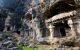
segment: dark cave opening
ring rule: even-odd
[[[62,37],[66,36],[66,33],[64,28],[62,28],[64,27],[60,28],[60,32]]]
[[[7,30],[8,31],[10,31],[10,27],[8,25]]]
[[[66,30],[64,29],[69,29],[70,28],[69,25],[68,25],[66,20],[65,19],[64,23],[60,22],[54,24],[54,26],[59,28],[61,36],[61,37],[65,37],[66,35]]]

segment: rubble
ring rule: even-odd
[[[0,32],[1,37],[0,35],[1,38],[0,39],[1,39],[0,42],[0,50],[9,50],[9,48],[11,48],[16,49],[14,47],[18,48],[17,47],[17,43],[12,41],[14,41],[13,37],[14,38],[11,34],[10,32],[4,33],[6,32]]]

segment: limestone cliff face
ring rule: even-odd
[[[25,14],[27,16],[28,14],[31,14],[31,18],[34,18],[32,20],[34,20],[34,22],[36,26],[35,26],[35,30],[38,30],[36,32],[38,37],[41,37],[42,36],[42,34],[44,34],[44,33],[42,33],[43,30],[45,30],[46,27],[45,24],[43,24],[43,23],[45,23],[45,20],[51,18],[52,16],[60,14],[60,13],[68,12],[68,11],[72,11],[78,8],[77,7],[75,3],[74,0],[69,0],[67,1],[67,0],[33,0],[31,1],[28,11],[26,12],[26,14]],[[42,25],[43,24],[43,26]],[[56,17],[57,18],[57,17]],[[42,23],[42,24],[41,23]],[[44,27],[43,27],[44,26]],[[46,32],[45,33],[46,33]]]
[[[60,31],[58,32],[57,30],[58,28],[56,29],[57,26],[53,27],[53,23],[55,25],[57,25],[61,23],[57,23],[56,21],[60,22],[60,20],[63,20],[61,24],[63,24],[63,25],[59,27],[59,29],[63,28],[63,27],[65,24],[65,18],[69,17],[69,18],[75,15],[74,12],[77,11],[75,10],[79,8],[79,5],[76,5],[74,1],[75,0],[18,0],[18,2],[16,3],[20,3],[16,5],[16,7],[12,9],[13,8],[6,9],[4,10],[4,9],[4,8],[0,10],[0,13],[1,11],[0,16],[1,16],[0,19],[1,20],[0,23],[3,23],[1,24],[0,25],[0,29],[3,28],[2,31],[4,28],[4,31],[7,31],[8,28],[10,31],[18,32],[19,31],[23,31],[23,33],[26,33],[31,34],[35,37],[33,38],[36,39],[41,42],[42,41],[43,41],[45,40],[41,37],[48,36],[46,35],[50,36],[47,34],[51,34],[50,37],[52,39],[46,40],[48,41],[50,40],[49,44],[50,42],[51,44],[54,43],[61,42],[61,44],[63,44],[62,42],[65,41],[64,44],[66,41],[66,38],[60,39],[56,38],[53,39],[53,33],[54,35],[55,37],[56,32],[55,34],[54,33],[55,31],[52,30],[55,29],[57,33],[61,33],[60,32]],[[77,29],[78,33],[80,33],[79,29],[80,30],[79,26],[80,28],[80,19],[79,19],[75,21],[79,22],[78,23],[78,25],[76,29]],[[72,36],[70,37],[67,38],[69,40],[71,40],[71,38],[73,39],[74,36]],[[15,7],[13,6],[9,4],[8,3],[8,7]],[[51,27],[49,28],[48,28],[48,23],[52,25],[49,26]],[[5,11],[3,13],[1,10],[2,10],[3,10]],[[71,22],[70,24],[71,28],[72,26]],[[72,28],[72,32],[74,29]],[[49,22],[47,23],[46,20],[47,21]],[[54,21],[55,23],[52,22]],[[76,11],[73,11],[74,10]],[[56,23],[58,24],[55,24]],[[50,32],[49,30],[50,29]]]
[[[19,28],[19,27],[16,26],[21,24],[21,23],[19,23],[19,21],[22,21],[23,19],[22,18],[30,18],[31,21],[33,17],[33,20],[38,19],[38,22],[35,22],[40,29],[43,29],[41,27],[44,26],[45,29],[45,21],[43,20],[47,19],[57,14],[61,13],[61,12],[69,11],[72,10],[74,8],[75,9],[76,7],[75,7],[76,6],[74,2],[74,0],[17,0],[16,4],[19,3],[18,5],[16,5],[17,7],[15,9],[11,9],[9,10],[9,9],[6,9],[6,13],[8,14],[6,16],[11,16],[11,21],[13,21],[13,22],[11,22],[11,25],[14,29],[16,27]],[[9,5],[7,4],[6,4],[7,2],[4,4],[4,7],[5,5],[8,5],[9,8],[10,6],[12,7],[10,4]],[[23,9],[22,7],[24,7]],[[15,16],[14,18],[13,16]],[[42,25],[40,25],[42,23]],[[13,26],[14,24],[15,26]],[[14,14],[14,15],[11,15]],[[69,10],[69,9],[71,9]],[[11,11],[11,10],[13,10]],[[8,11],[10,11],[8,12]],[[5,14],[3,13],[3,14]],[[11,13],[9,14],[9,13]],[[15,14],[17,14],[15,15]],[[23,17],[23,16],[25,16]],[[18,18],[18,17],[20,17]],[[20,20],[18,21],[18,20]],[[4,0],[5,1],[5,0]],[[15,4],[15,3],[14,3]],[[67,9],[66,8],[67,8]],[[7,18],[6,18],[7,19]],[[15,20],[16,19],[16,20]],[[18,22],[17,21],[18,21]],[[17,22],[17,23],[16,23]],[[6,25],[6,24],[5,24]]]

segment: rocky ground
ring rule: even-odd
[[[17,45],[16,40],[12,34],[10,33],[12,32],[0,32],[0,50],[17,50]]]
[[[0,32],[0,50],[18,50],[18,46],[19,44],[25,44],[26,45],[27,44],[28,47],[38,47],[38,49],[41,49],[41,50],[49,50],[54,48],[55,50],[56,46],[57,46],[58,49],[61,49],[61,48],[68,48],[68,49],[72,49],[73,47],[77,49],[79,49],[78,45],[79,46],[79,41],[80,41],[80,39],[77,38],[74,42],[70,43],[70,42],[67,43],[67,42],[65,44],[62,44],[62,45],[51,45],[47,43],[45,41],[44,42],[32,41],[29,39],[29,37],[24,37],[23,36],[21,37],[21,36],[19,37],[19,42],[15,36],[15,34],[11,32]],[[69,46],[67,46],[68,44],[74,44],[74,46],[71,46],[69,47]],[[74,46],[75,46],[75,47]]]
[[[23,45],[24,46],[24,45],[27,45],[28,47],[37,47],[35,46],[36,43],[34,44],[32,41],[30,41],[29,37],[25,37],[20,35],[20,36],[17,36],[17,34],[16,33],[12,33],[12,32],[0,32],[0,50],[20,50],[18,48],[19,45]],[[15,35],[16,35],[16,36]],[[17,36],[17,37],[16,36]]]

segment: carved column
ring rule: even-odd
[[[77,29],[77,35],[80,39],[80,9],[79,10],[78,8],[76,17]]]
[[[71,30],[71,34],[72,36],[76,36],[76,33],[74,28],[72,19],[70,18],[68,21],[68,25],[70,26]]]
[[[50,40],[52,41],[54,34],[54,26],[50,23],[49,29],[50,31]]]
[[[79,38],[80,36],[80,20],[79,17],[76,21],[78,22],[76,22],[77,24],[77,34]]]

